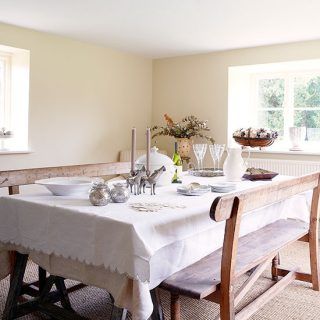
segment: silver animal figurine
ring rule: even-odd
[[[131,193],[134,192],[134,195],[139,195],[141,192],[141,180],[146,174],[146,170],[144,166],[141,169],[137,170],[136,170],[132,173],[130,175],[126,180],[127,180],[127,185],[130,186],[130,191]]]
[[[141,180],[140,191],[141,194],[141,189],[145,192],[146,183],[149,183],[151,190],[151,195],[155,195],[155,187],[157,182],[159,178],[166,170],[165,166],[162,166],[162,167],[156,170],[149,176],[143,176]]]

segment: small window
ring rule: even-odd
[[[10,106],[10,66],[10,56],[8,55],[4,55],[5,54],[0,54],[0,126],[1,128],[6,127],[8,127],[10,122],[10,116],[9,118],[10,112],[9,108]]]
[[[26,151],[28,148],[28,115],[29,93],[29,58],[30,54],[28,50],[9,47],[0,45],[0,152],[21,151]]]
[[[320,60],[308,60],[302,61],[247,66],[229,67],[229,83],[228,130],[229,144],[233,143],[232,132],[237,129],[243,127],[263,127],[278,131],[279,136],[274,145],[267,150],[289,151],[292,146],[292,141],[290,141],[290,127],[303,127],[302,133],[303,149],[308,152],[315,152],[320,150]]]
[[[256,109],[257,123],[259,127],[266,127],[278,131],[280,140],[285,140],[289,131],[289,126],[306,127],[306,133],[304,138],[305,142],[312,141],[320,141],[320,72],[312,74],[302,72],[298,74],[294,73],[285,73],[280,76],[271,74],[262,76],[256,75],[256,89],[254,93],[257,97]]]
[[[283,137],[284,133],[284,106],[285,84],[285,80],[282,78],[272,78],[268,79],[258,79],[258,89],[257,120],[259,127],[266,127],[278,131],[279,137]]]
[[[320,72],[319,74],[310,76],[306,75],[301,75],[294,78],[294,85],[293,118],[294,126],[302,127],[306,127],[306,132],[305,141],[320,141]]]

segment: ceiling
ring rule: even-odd
[[[0,21],[6,23],[51,33],[131,52],[154,58],[182,55],[256,46],[316,39],[320,39],[320,0],[314,0],[0,0]]]

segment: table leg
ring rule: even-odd
[[[71,305],[67,290],[66,286],[65,285],[64,278],[56,276],[55,279],[55,284],[61,298],[61,303],[62,307],[68,310],[73,310]]]
[[[38,272],[39,288],[39,292],[43,292],[42,291],[44,288],[46,281],[47,274],[46,270],[45,270],[39,266],[38,268]]]
[[[124,309],[118,307],[113,304],[112,312],[110,320],[124,320],[126,319],[127,311],[128,310]]]
[[[164,320],[164,316],[161,304],[159,293],[157,288],[154,289],[150,291],[154,307],[153,312],[150,318],[152,320]]]
[[[9,291],[2,320],[10,320],[15,318],[15,313],[18,302],[18,299],[20,295],[23,283],[23,278],[25,273],[28,257],[29,256],[25,254],[21,254],[17,252],[16,254],[16,258],[10,285]]]

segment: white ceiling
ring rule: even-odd
[[[153,58],[206,52],[314,39],[320,39],[320,0],[0,0],[0,21],[2,22],[69,37],[144,55]]]

